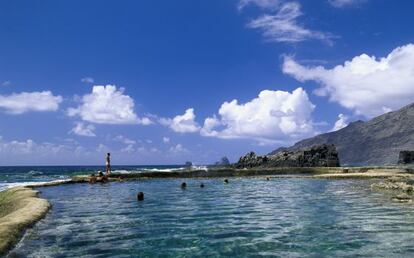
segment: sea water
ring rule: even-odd
[[[370,181],[356,180],[333,180],[302,178],[273,178],[268,181],[263,178],[229,178],[229,184],[224,184],[222,179],[158,179],[102,184],[76,184],[39,188],[42,197],[51,201],[53,207],[46,217],[26,232],[25,236],[10,256],[37,257],[253,257],[260,256],[283,257],[414,257],[414,209],[412,205],[391,202],[388,195],[370,190]],[[138,202],[135,195],[141,191],[146,195],[144,201]],[[185,181],[187,189],[181,189],[180,184]],[[206,187],[200,188],[202,182]]]
[[[68,180],[71,176],[80,175],[87,175],[93,173],[97,174],[98,171],[105,171],[105,166],[7,166],[1,167],[0,165],[0,191],[4,190],[11,187],[40,184],[46,182]],[[165,172],[174,171],[179,171],[184,169],[184,167],[179,165],[167,165],[163,166],[113,166],[111,171],[115,174],[126,174],[146,172],[157,172],[161,171]],[[205,167],[194,167],[198,169]]]

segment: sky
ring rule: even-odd
[[[188,160],[196,164],[210,164],[226,156],[233,162],[249,151],[265,154],[281,146],[289,146],[300,140],[322,133],[338,130],[355,120],[366,120],[414,102],[414,34],[412,30],[414,2],[407,0],[207,0],[163,0],[121,1],[75,0],[67,1],[45,0],[24,1],[18,0],[1,0],[0,6],[0,165],[96,165],[105,162],[105,152],[111,152],[113,165],[182,164]]]

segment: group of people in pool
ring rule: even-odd
[[[89,183],[93,184],[94,183],[99,182],[104,183],[108,182],[108,179],[111,172],[110,154],[111,153],[107,153],[106,158],[106,171],[104,175],[102,171],[98,171],[98,175],[96,176],[94,173],[90,175],[89,179]]]

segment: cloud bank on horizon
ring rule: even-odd
[[[319,15],[303,1],[277,0],[240,0],[234,8],[235,14],[245,22],[238,27],[256,42],[256,47],[272,53],[268,60],[273,60],[271,73],[264,80],[257,71],[249,76],[260,81],[260,86],[250,80],[244,84],[247,75],[240,73],[241,80],[236,83],[228,83],[228,89],[220,86],[204,93],[206,100],[192,101],[198,90],[197,85],[188,86],[182,99],[176,102],[160,101],[159,96],[162,92],[152,89],[152,82],[156,79],[149,79],[141,84],[111,83],[104,73],[96,74],[81,70],[75,80],[83,87],[70,90],[48,85],[43,89],[26,88],[18,92],[14,78],[2,78],[0,93],[0,115],[6,125],[0,128],[0,152],[5,158],[0,165],[9,160],[20,164],[33,161],[31,154],[36,153],[40,163],[53,156],[54,164],[70,163],[73,157],[84,162],[97,160],[101,152],[113,152],[124,158],[121,162],[130,163],[138,158],[139,162],[144,163],[148,160],[175,163],[200,157],[202,161],[215,159],[230,152],[236,156],[253,148],[260,148],[265,151],[325,132],[339,130],[358,118],[368,119],[402,107],[414,101],[414,45],[396,40],[392,47],[374,51],[368,48],[339,55],[335,53],[336,48],[341,49],[347,40],[339,30],[329,30],[329,25],[319,30],[317,25],[333,21],[314,22],[330,16]],[[61,127],[60,133],[49,139],[40,133],[13,134],[12,130],[7,131],[7,118],[11,118],[10,127],[19,126],[19,119],[38,119],[41,115],[51,120],[56,118]],[[331,12],[362,12],[369,0],[321,0],[317,8],[326,8]],[[251,63],[257,64],[256,55],[246,56],[250,53],[243,53],[250,62],[245,71],[251,69]],[[309,64],[305,59],[327,61],[319,66]],[[224,147],[222,151],[214,146],[224,146],[230,142],[236,145],[235,149]],[[142,67],[151,66],[151,57],[143,61]],[[133,69],[128,72],[134,75],[139,72]],[[383,53],[377,58],[373,53]],[[247,40],[243,37],[240,44]],[[176,44],[174,50],[179,51]],[[109,83],[96,83],[102,81]]]

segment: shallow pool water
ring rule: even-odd
[[[230,184],[224,184],[222,179],[185,180],[165,179],[90,185],[86,184],[63,185],[55,187],[41,188],[42,196],[50,200],[54,207],[45,218],[30,229],[12,254],[33,257],[207,257],[229,256],[238,257],[261,256],[292,257],[336,257],[340,256],[391,257],[412,257],[414,253],[414,210],[412,205],[391,202],[389,196],[371,191],[369,187],[370,181],[340,180],[322,180],[302,178],[284,178],[267,181],[263,178],[230,178]],[[137,203],[136,196],[139,191],[145,192],[145,200]],[[187,189],[181,190],[180,183],[187,181]],[[204,182],[204,189],[198,186]]]

